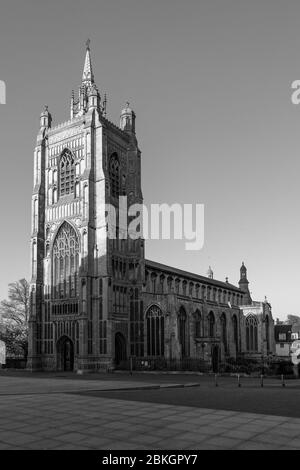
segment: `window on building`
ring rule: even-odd
[[[165,277],[164,275],[161,275],[159,279],[160,287],[160,293],[164,294],[162,293],[164,293],[164,289]]]
[[[60,191],[60,196],[68,195],[69,194],[74,193],[75,174],[75,170],[74,157],[72,153],[69,149],[65,149],[62,153],[60,158],[59,167],[60,183],[59,187]]]
[[[212,338],[213,337],[215,336],[215,317],[213,313],[214,312],[210,312],[208,318],[208,336]]]
[[[148,310],[146,314],[147,341],[147,356],[164,356],[164,318],[161,310],[157,305],[152,305]]]
[[[38,230],[38,201],[39,200],[35,199],[33,205],[33,214],[34,228],[34,232]]]
[[[252,352],[257,352],[258,350],[258,325],[256,317],[252,315],[249,315],[246,319],[246,345],[247,351]]]
[[[34,240],[32,244],[32,275],[33,277],[36,276],[37,272],[37,244],[35,240]]]
[[[233,340],[235,345],[236,351],[237,353],[238,349],[238,324],[237,317],[235,314],[232,318],[233,328]]]
[[[200,338],[202,336],[201,333],[201,314],[199,310],[196,310],[195,315],[194,313],[194,318],[195,330],[194,328],[195,334],[195,338]]]
[[[222,342],[224,347],[225,353],[227,350],[227,326],[226,317],[224,313],[221,316],[221,334]]]
[[[178,320],[178,333],[179,343],[181,346],[181,354],[184,358],[187,354],[187,316],[184,307],[181,307],[179,311]]]
[[[55,292],[57,297],[62,298],[73,296],[76,292],[76,279],[78,274],[79,264],[79,242],[78,237],[73,227],[68,223],[64,221],[57,234],[53,245],[52,258],[52,268],[53,276],[52,280]]]
[[[156,293],[156,282],[157,278],[156,274],[153,273],[151,276],[151,285],[152,293]]]
[[[173,281],[172,277],[168,277],[167,279],[168,293],[171,293],[172,291],[172,285]]]
[[[120,193],[120,166],[118,157],[117,153],[113,153],[110,158],[109,166],[109,170],[111,189],[111,193],[112,197],[119,197]]]

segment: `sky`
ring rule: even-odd
[[[7,90],[6,105],[0,104],[1,174],[0,197],[1,213],[0,250],[0,298],[6,297],[8,283],[29,275],[30,212],[33,174],[33,154],[41,111],[47,103],[55,124],[69,119],[70,92],[80,84],[85,52],[85,41],[90,38],[95,80],[102,95],[106,92],[108,97],[108,118],[118,124],[120,112],[127,99],[136,113],[137,138],[142,152],[142,183],[145,203],[200,203],[205,205],[205,244],[201,251],[186,251],[183,241],[147,241],[146,258],[204,275],[211,264],[216,279],[237,283],[242,260],[247,267],[251,293],[255,300],[263,300],[266,295],[272,305],[274,317],[284,318],[289,314],[300,314],[298,303],[299,275],[300,210],[299,161],[300,107],[291,103],[291,83],[300,78],[300,2],[296,0],[129,0],[52,0],[48,2],[37,0],[1,0],[0,33],[0,80],[5,81]]]

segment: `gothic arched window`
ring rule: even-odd
[[[75,168],[74,157],[69,149],[65,149],[62,153],[60,158],[59,165],[59,174],[60,178],[59,182],[60,196],[68,195],[74,192],[75,172]]]
[[[57,234],[53,245],[52,260],[53,284],[55,293],[57,298],[66,298],[76,296],[76,282],[79,266],[79,242],[78,237],[73,227],[65,221],[61,226]]]
[[[225,351],[226,353],[227,349],[227,328],[226,317],[224,313],[221,316],[221,336]]]
[[[246,319],[246,345],[247,351],[254,351],[254,352],[258,351],[258,326],[257,319],[254,315],[249,315]]]
[[[215,318],[213,312],[210,312],[208,318],[208,336],[212,338],[213,337],[215,336]]]
[[[195,328],[194,329],[195,334],[195,338],[200,338],[201,336],[201,314],[199,310],[197,309],[194,315]]]
[[[165,276],[163,275],[161,275],[159,279],[160,287],[160,293],[163,294],[164,292],[164,288]]]
[[[147,356],[164,356],[164,318],[161,309],[155,305],[151,305],[146,314],[147,338]]]
[[[179,342],[181,346],[181,352],[183,358],[187,355],[187,345],[186,336],[187,330],[186,332],[187,317],[185,309],[182,306],[179,311],[178,320],[178,334]]]
[[[233,328],[233,340],[235,345],[236,351],[237,353],[238,349],[238,323],[236,315],[235,314],[232,318]]]
[[[109,167],[109,172],[111,188],[111,193],[112,197],[119,197],[120,191],[120,166],[118,157],[117,153],[113,153],[110,158]]]

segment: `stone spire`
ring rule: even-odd
[[[88,39],[86,43],[86,53],[84,66],[82,78],[82,83],[86,85],[87,86],[91,86],[94,82],[94,77],[92,67],[91,57],[90,46],[90,40]]]
[[[90,39],[86,43],[86,52],[84,65],[81,84],[79,88],[78,99],[75,99],[74,93],[72,93],[71,104],[71,120],[75,117],[81,116],[91,110],[97,110],[102,111],[101,106],[101,99],[100,94],[94,81],[94,76],[92,68],[91,56],[90,47]]]

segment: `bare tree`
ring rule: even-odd
[[[21,326],[27,326],[29,317],[29,284],[25,278],[20,280],[9,284],[8,289],[8,300],[1,301],[0,306],[0,312],[2,316],[3,320],[14,323]]]
[[[0,326],[0,339],[5,342],[9,353],[13,355],[19,355],[23,353],[26,357],[28,346],[28,331],[29,309],[29,284],[25,278],[8,285],[8,299],[0,302],[0,319],[2,319]]]

